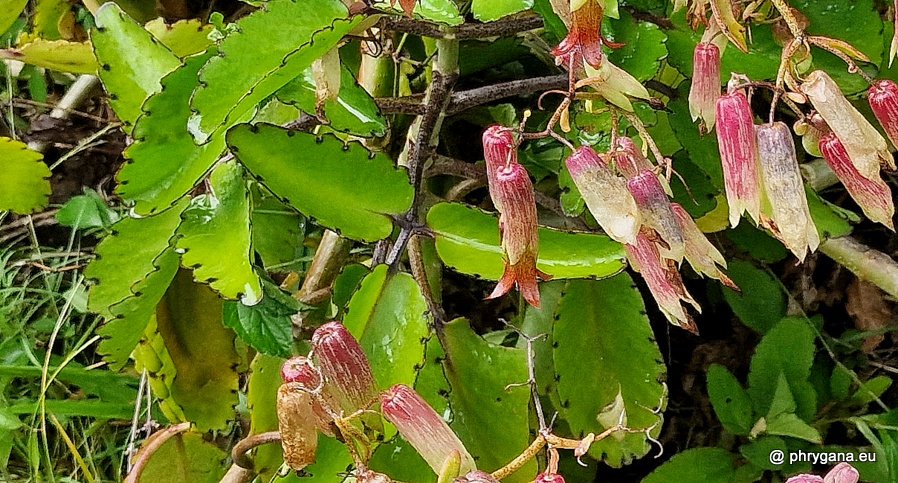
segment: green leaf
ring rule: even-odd
[[[358,82],[346,65],[341,65],[341,80],[337,99],[327,99],[322,107],[328,122],[327,126],[337,131],[367,137],[379,137],[385,135],[387,126],[374,100]],[[316,90],[314,76],[310,66],[299,76],[288,83],[277,92],[277,98],[284,102],[295,106],[310,115],[316,115]]]
[[[208,171],[225,147],[223,136],[219,136],[203,146],[196,146],[186,127],[187,120],[191,113],[188,102],[197,82],[197,73],[213,52],[187,58],[184,65],[162,79],[162,90],[148,99],[142,108],[143,113],[137,120],[132,135],[136,141],[125,150],[125,155],[129,160],[116,175],[119,182],[117,192],[124,198],[135,203],[133,211],[141,215],[151,214],[166,208],[190,191]]]
[[[496,20],[502,17],[516,13],[533,7],[533,0],[473,0],[471,6],[471,10],[475,19],[484,22],[488,22]]]
[[[28,2],[27,0],[0,0],[0,33],[6,32],[20,15]]]
[[[707,447],[690,449],[677,454],[656,469],[652,473],[642,480],[642,483],[668,483],[672,482],[685,483],[730,483],[734,475],[733,454],[722,448]]]
[[[94,51],[100,67],[98,73],[108,93],[110,105],[125,125],[125,132],[130,133],[130,128],[141,113],[140,107],[149,96],[161,90],[160,80],[167,74],[177,68],[180,62],[176,56],[124,12],[115,3],[107,2],[96,11],[96,27],[91,34]]]
[[[736,228],[726,231],[725,236],[732,240],[738,248],[748,253],[751,257],[763,262],[770,263],[777,262],[787,257],[789,253],[782,243],[771,236],[766,232],[753,226],[749,223],[742,222]]]
[[[7,408],[0,407],[0,434],[3,434],[3,432],[13,431],[18,429],[24,425],[18,417],[5,409]]]
[[[660,432],[662,417],[654,408],[664,407],[666,396],[665,367],[646,315],[642,298],[628,274],[621,274],[603,281],[569,281],[564,291],[556,313],[554,335],[554,356],[558,393],[564,408],[562,415],[576,438],[583,438],[590,432],[597,434],[621,421],[630,429],[654,428],[649,432],[655,436]],[[620,433],[592,444],[589,454],[615,468],[647,453],[650,447],[644,433]]]
[[[786,304],[786,298],[779,281],[774,278],[768,271],[758,268],[746,261],[734,260],[728,266],[728,274],[740,288],[741,293],[726,287],[722,289],[724,298],[742,322],[760,333],[765,334],[785,316]]]
[[[262,296],[261,284],[250,260],[253,254],[250,221],[250,200],[242,170],[235,160],[218,165],[210,175],[210,193],[195,196],[182,214],[182,221],[175,240],[175,249],[182,254],[182,265],[193,269],[193,275],[197,281],[207,283],[224,297],[230,299],[239,299],[248,306],[258,303]]]
[[[144,27],[158,40],[171,50],[176,56],[180,58],[199,53],[205,50],[213,43],[208,36],[214,27],[210,24],[205,24],[197,19],[180,20],[172,24],[167,24],[163,18],[157,18],[146,23]]]
[[[292,132],[276,126],[262,124],[257,126],[240,125],[230,130],[227,135],[228,145],[242,163],[270,190],[306,216],[314,218],[318,224],[339,231],[348,238],[372,241],[388,236],[392,230],[392,221],[389,216],[403,213],[411,205],[413,194],[406,172],[398,169],[382,154],[372,154],[356,142],[344,143],[332,135],[320,137],[301,132]]]
[[[814,335],[806,320],[794,318],[785,318],[768,331],[756,348],[751,362],[748,380],[748,393],[752,400],[756,413],[768,415],[773,403],[780,374],[784,375],[797,406],[796,414],[806,421],[810,420],[816,412],[816,393],[808,379],[815,352]]]
[[[17,213],[26,214],[46,206],[51,190],[49,179],[51,172],[44,162],[42,154],[28,149],[26,144],[9,138],[0,137],[0,164],[3,174],[0,178],[0,210],[10,210]]]
[[[303,72],[317,58],[335,46],[360,18],[350,20],[345,6],[340,0],[271,0],[256,11],[238,21],[236,27],[219,45],[220,54],[209,61],[200,73],[200,85],[191,97],[190,106],[194,111],[189,124],[192,134],[200,144],[205,143],[219,127],[232,125],[257,104]]]
[[[529,337],[536,337],[543,335],[532,342],[534,361],[535,377],[539,394],[548,396],[557,410],[562,410],[557,391],[557,382],[555,378],[555,368],[552,331],[555,320],[554,316],[566,283],[562,281],[551,281],[539,285],[541,308],[526,305],[524,317],[520,327],[521,332]],[[526,349],[526,342],[522,337],[518,342],[517,348]]]
[[[115,316],[108,307],[133,295],[131,288],[137,283],[159,268],[155,261],[169,247],[169,242],[181,220],[180,215],[187,204],[186,200],[171,209],[156,216],[144,218],[124,218],[112,226],[113,234],[103,239],[95,250],[97,257],[86,267],[84,274],[87,279],[93,279],[97,282],[89,288],[88,308],[108,318]]]
[[[612,50],[608,57],[612,63],[625,70],[641,82],[653,77],[658,70],[661,60],[665,58],[668,53],[666,44],[667,36],[656,24],[644,21],[636,21],[628,11],[622,10],[619,19],[608,18],[606,23],[610,30],[609,40],[624,43],[622,47]]]
[[[686,99],[688,98],[688,86],[684,84],[679,90],[680,97],[672,100],[668,103],[668,121],[679,142],[688,153],[688,160],[707,174],[711,185],[718,190],[723,189],[723,173],[716,136],[712,134],[701,136],[697,126],[692,120]],[[674,169],[679,169],[678,165],[674,164]],[[733,48],[726,51],[739,50]],[[689,51],[691,56],[692,48],[690,47]]]
[[[440,203],[431,208],[427,216],[427,223],[436,233],[436,246],[438,254],[445,264],[460,272],[494,280],[498,279],[503,271],[503,252],[500,245],[497,218],[478,209],[457,203]],[[537,267],[556,278],[608,277],[617,273],[625,267],[625,256],[621,245],[602,235],[565,232],[548,228],[539,228],[540,249]]]
[[[345,313],[343,322],[348,331],[357,338],[370,361],[373,373],[381,390],[398,383],[413,385],[418,368],[423,365],[425,344],[430,334],[426,303],[417,284],[411,275],[401,272],[390,274],[386,265],[379,265],[363,280],[359,289],[353,296]]]
[[[76,229],[103,228],[108,228],[120,218],[117,212],[109,208],[104,199],[95,191],[89,188],[84,188],[84,194],[74,196],[67,201],[55,215],[60,224]]]
[[[80,367],[75,367],[71,364],[60,369],[54,380],[77,386],[85,395],[94,396],[107,403],[131,403],[136,399],[139,379],[133,375],[127,374],[119,374],[111,371],[100,369],[87,369]],[[40,379],[43,372],[43,367],[31,365],[0,365],[0,377],[14,377]],[[52,366],[47,369],[50,374],[56,372],[58,368]]]
[[[214,443],[205,441],[202,434],[194,433],[186,433],[164,443],[153,452],[144,469],[138,483],[153,483],[165,481],[176,481],[194,483],[217,483],[228,469],[220,463],[229,456]]]
[[[348,452],[345,444],[335,439],[319,433],[318,443],[315,462],[303,469],[304,474],[310,475],[301,477],[297,476],[295,472],[291,472],[286,476],[273,478],[269,483],[346,483],[345,471],[353,465],[353,461]]]
[[[455,2],[451,0],[416,0],[413,11],[413,14],[418,17],[440,23],[444,23],[450,25],[456,25],[460,24],[464,21]],[[386,6],[385,10],[399,12],[398,6],[392,9]]]
[[[234,407],[237,403],[238,375],[236,368],[241,360],[234,347],[235,333],[222,325],[222,301],[208,286],[194,283],[189,271],[180,270],[159,305],[156,316],[157,329],[165,343],[165,348],[176,370],[171,387],[171,396],[182,409],[186,419],[196,424],[199,430],[224,429],[235,416]]]
[[[259,256],[266,271],[287,271],[300,268],[296,262],[303,256],[305,249],[302,243],[306,224],[305,219],[294,210],[272,196],[265,196],[260,201],[256,201],[256,205],[253,209],[251,218],[252,226],[253,248]]]
[[[152,262],[157,268],[132,287],[133,295],[110,307],[109,311],[114,316],[107,319],[106,323],[97,330],[97,334],[103,337],[96,352],[103,355],[112,370],[120,370],[124,365],[139,342],[159,302],[167,289],[179,267],[179,257],[173,250],[167,249]]]
[[[770,456],[773,451],[777,450],[786,452],[788,447],[782,438],[775,436],[769,436],[765,435],[759,437],[750,443],[739,446],[739,451],[751,464],[767,470],[776,471],[782,469],[784,465],[780,464],[776,465],[770,462]]]
[[[716,414],[722,425],[730,432],[740,435],[748,435],[754,422],[751,401],[746,392],[739,382],[724,366],[717,364],[711,364],[706,375],[709,398]]]
[[[525,385],[505,390],[508,384],[527,382],[526,353],[522,350],[493,345],[487,342],[471,330],[466,319],[457,319],[445,325],[442,339],[446,354],[444,368],[451,387],[449,398],[454,417],[451,426],[477,461],[478,470],[493,471],[505,465],[530,444],[529,423],[529,390]],[[530,461],[519,470],[502,481],[512,483],[532,482],[537,470],[536,462]]]
[[[883,375],[874,377],[863,383],[862,387],[858,388],[852,396],[851,401],[852,403],[862,405],[867,404],[882,396],[892,383],[892,378]]]
[[[808,201],[808,205],[812,219],[816,225],[819,236],[823,240],[830,238],[835,238],[848,235],[852,230],[851,226],[847,220],[835,212],[826,201],[822,200],[811,188],[805,185],[805,189]]]
[[[96,74],[98,66],[89,42],[76,42],[65,40],[48,40],[41,38],[27,38],[27,41],[21,42],[14,48],[0,49],[0,59],[18,60],[27,64],[59,71],[80,74]]]
[[[771,405],[767,415],[767,419],[772,419],[781,414],[788,413],[793,413],[797,410],[797,405],[789,387],[789,384],[784,374],[780,373],[776,383],[776,387]]]
[[[267,282],[262,285],[265,296],[256,305],[248,306],[238,302],[226,302],[223,309],[223,322],[226,327],[232,328],[243,341],[261,353],[285,358],[290,356],[293,339],[291,316],[297,313],[297,307],[283,302],[283,295],[277,286]]]
[[[767,420],[766,431],[767,434],[791,437],[800,439],[817,444],[822,444],[822,438],[819,432],[814,428],[805,422],[794,413],[782,413]]]
[[[362,281],[370,272],[369,268],[361,264],[355,263],[351,263],[344,266],[335,279],[332,291],[332,303],[342,310],[349,302],[353,294],[359,287]]]
[[[112,419],[129,420],[133,417],[134,403],[112,403],[90,399],[46,399],[44,407],[47,413],[60,417],[85,416],[105,420]],[[33,415],[41,411],[38,402],[23,402],[9,406],[6,410],[15,415]]]
[[[59,27],[62,22],[64,16],[72,16],[71,11],[72,5],[66,0],[37,0],[34,4],[34,14],[32,20],[32,34],[36,37],[43,38],[49,40],[55,40],[61,38]]]
[[[277,391],[281,384],[280,369],[284,359],[260,353],[255,356],[250,365],[250,374],[247,391],[247,406],[250,416],[250,434],[257,434],[278,429],[278,419],[276,407]],[[270,481],[284,460],[281,444],[268,444],[257,447],[253,460],[255,470],[259,475],[261,481]]]

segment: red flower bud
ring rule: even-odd
[[[299,470],[314,462],[317,445],[316,417],[312,407],[312,395],[301,390],[291,389],[288,384],[284,384],[279,387],[276,401],[278,424],[285,461],[289,467],[295,470]]]
[[[720,84],[720,51],[717,46],[711,43],[701,42],[696,45],[694,52],[693,73],[689,97],[689,104],[692,120],[701,119],[700,128],[701,132],[709,132],[713,129],[715,122],[716,103],[721,91]]]
[[[898,147],[898,84],[890,80],[876,80],[868,90],[868,100],[871,108],[875,116],[883,128],[893,145]]]
[[[759,221],[761,190],[759,183],[757,163],[757,147],[752,112],[746,97],[740,92],[721,95],[716,104],[716,127],[725,185],[725,190],[729,208],[729,220],[732,227],[737,226],[743,212],[747,212],[755,222]]]
[[[827,163],[869,219],[883,224],[894,231],[894,225],[892,219],[895,211],[890,189],[886,183],[878,176],[874,179],[869,179],[861,175],[855,167],[843,145],[833,132],[828,132],[819,139],[819,148]]]
[[[556,58],[556,63],[566,65],[573,63],[576,69],[584,60],[591,66],[598,68],[604,60],[604,55],[602,51],[603,39],[601,35],[601,25],[603,14],[603,8],[598,0],[586,0],[581,2],[581,6],[571,12],[572,22],[568,34],[556,48],[552,49],[552,53]]]
[[[672,324],[682,327],[690,332],[697,333],[697,329],[691,317],[684,310],[681,301],[689,302],[700,313],[700,307],[688,293],[685,288],[674,261],[661,257],[656,242],[651,239],[657,236],[652,230],[645,228],[637,235],[636,244],[624,244],[631,267],[643,276],[656,302],[664,315]]]
[[[482,141],[490,196],[496,209],[501,212],[503,208],[499,205],[500,201],[497,193],[496,180],[496,174],[499,168],[511,164],[517,164],[517,153],[515,147],[515,142],[511,130],[499,125],[492,125],[486,129],[482,136]]]
[[[662,186],[653,172],[649,170],[643,170],[636,176],[627,181],[628,188],[634,199],[642,217],[643,224],[656,230],[667,246],[661,253],[664,257],[680,262],[685,254],[685,244],[682,231],[673,212],[670,201]]]
[[[406,385],[396,384],[381,396],[381,408],[385,417],[393,424],[399,432],[418,452],[437,474],[441,471],[445,461],[453,451],[457,451],[461,458],[460,472],[467,472],[475,470],[475,464],[473,458],[445,421],[412,389]]]
[[[321,372],[327,382],[328,391],[332,393],[339,403],[346,417],[360,409],[365,408],[377,398],[378,390],[367,357],[358,342],[339,321],[330,321],[318,327],[312,335],[312,351],[317,358]],[[373,428],[382,431],[382,423],[378,417],[365,417],[364,422]]]
[[[539,473],[533,483],[565,483],[564,479],[560,474]]]
[[[640,219],[636,203],[626,186],[626,181],[613,172],[591,147],[585,146],[576,149],[566,160],[566,166],[586,205],[596,220],[610,237],[622,243],[633,243],[640,224]]]
[[[536,209],[533,187],[526,170],[519,164],[515,163],[499,168],[496,172],[496,200],[501,207],[499,225],[502,244],[505,255],[505,265],[504,272],[495,289],[487,298],[496,298],[506,293],[515,285],[529,304],[539,308],[539,292],[537,284],[537,277],[547,280],[552,277],[536,269],[538,250],[538,230]]]
[[[824,483],[857,483],[859,479],[859,471],[847,463],[843,462],[833,467],[823,478]]]
[[[794,142],[789,127],[780,121],[756,126],[756,132],[763,185],[772,210],[771,217],[778,231],[778,238],[803,262],[808,250],[813,252],[819,244],[819,237],[815,226],[811,218],[803,185],[798,166]]]

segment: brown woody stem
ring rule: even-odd
[[[254,470],[253,462],[249,457],[248,453],[256,447],[265,444],[282,441],[279,431],[269,431],[248,436],[237,443],[232,450],[232,458],[235,465],[248,470]]]
[[[125,479],[123,483],[137,483],[140,479],[141,473],[152,456],[164,443],[173,437],[189,430],[191,426],[187,421],[164,429],[153,434],[146,439],[143,446],[139,451],[136,458],[132,469]]]

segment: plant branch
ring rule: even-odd
[[[518,33],[541,28],[543,24],[543,19],[539,14],[523,14],[504,17],[496,21],[487,23],[465,23],[453,28],[432,22],[398,16],[386,16],[381,22],[381,27],[386,30],[397,32],[438,39],[460,40],[514,35]]]
[[[841,265],[847,268],[861,279],[872,283],[898,300],[898,263],[887,255],[860,243],[852,237],[830,238],[819,246],[819,250]]]
[[[95,87],[99,86],[99,78],[93,75],[85,74],[78,77],[74,83],[69,88],[66,93],[60,100],[54,109],[50,112],[49,116],[54,119],[68,119],[75,108],[87,99]],[[49,147],[49,143],[42,141],[34,141],[28,144],[29,149],[40,152],[44,152]]]
[[[233,461],[235,465],[248,470],[254,470],[253,461],[248,457],[248,452],[258,446],[270,443],[282,441],[279,431],[270,431],[251,435],[239,441],[233,448],[231,454]]]
[[[173,437],[189,430],[191,426],[189,422],[185,422],[170,426],[150,436],[145,440],[144,445],[138,453],[131,471],[124,480],[124,483],[137,483],[140,479],[141,474],[144,468],[154,453],[167,441]]]

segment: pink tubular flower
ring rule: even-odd
[[[819,244],[819,235],[811,218],[803,185],[799,171],[793,138],[788,126],[781,122],[775,122],[756,126],[756,132],[763,185],[772,210],[771,217],[776,226],[777,235],[787,248],[803,261],[809,249],[812,253]]]
[[[732,227],[737,226],[743,212],[747,212],[755,222],[759,222],[761,191],[758,177],[757,160],[757,147],[752,112],[747,99],[740,91],[720,96],[716,104],[716,127],[723,172],[726,195],[729,207],[729,220]]]
[[[280,386],[278,390],[276,403],[278,419],[278,425],[285,461],[289,467],[295,470],[299,470],[314,462],[317,448],[317,441],[316,418],[312,406],[312,395],[304,391],[291,389],[288,383]]]
[[[689,302],[700,313],[700,307],[688,293],[685,288],[674,261],[661,257],[656,242],[651,239],[657,236],[652,230],[644,228],[637,236],[635,244],[625,244],[628,260],[635,271],[642,274],[656,302],[664,315],[672,324],[697,334],[697,329],[691,316],[687,314],[680,301]]]
[[[876,80],[868,90],[868,101],[875,116],[886,133],[888,137],[894,146],[898,147],[898,84],[890,80]]]
[[[727,268],[726,261],[720,252],[710,242],[683,207],[677,203],[671,203],[672,208],[683,234],[685,243],[685,258],[697,273],[719,280],[729,287],[738,290],[736,285],[719,267]]]
[[[823,478],[815,475],[805,474],[801,474],[789,478],[785,483],[824,483]]]
[[[509,164],[517,164],[517,152],[515,148],[515,142],[511,130],[499,125],[492,125],[486,129],[482,136],[482,141],[488,181],[488,186],[491,198],[497,210],[501,211],[501,206],[498,205],[499,199],[496,193],[496,174],[498,169]]]
[[[576,149],[565,161],[567,168],[587,207],[608,236],[622,243],[633,243],[639,229],[640,219],[636,203],[626,186],[626,181],[613,173],[607,165],[590,146],[583,146]]]
[[[294,356],[283,363],[281,370],[281,375],[283,382],[296,384],[309,391],[319,390],[321,398],[332,410],[339,407],[339,405],[323,384],[319,372],[305,356]],[[314,412],[318,429],[329,436],[335,436],[331,427],[333,419],[317,399],[312,398],[312,408]]]
[[[857,483],[860,475],[858,471],[848,463],[842,462],[833,467],[823,478],[824,483]]]
[[[713,129],[715,122],[716,101],[720,96],[720,51],[715,44],[704,42],[699,42],[694,49],[693,75],[688,99],[692,120],[701,119],[700,130],[704,132],[709,132]]]
[[[325,377],[328,389],[337,400],[346,416],[366,407],[377,398],[378,390],[367,357],[358,342],[339,321],[332,321],[321,325],[314,332],[312,338],[312,350],[317,358],[322,375]],[[368,426],[382,432],[382,421],[371,413],[362,418]]]
[[[453,451],[457,451],[461,458],[460,473],[467,473],[476,469],[473,458],[445,421],[411,388],[402,384],[397,384],[381,395],[381,408],[385,417],[393,424],[399,432],[418,452],[435,472],[439,475],[445,461]]]
[[[498,483],[500,482],[489,473],[479,470],[475,470],[469,472],[466,474],[455,479],[453,483]]]
[[[495,289],[487,298],[495,298],[505,294],[515,285],[528,303],[538,308],[540,304],[537,277],[547,281],[551,276],[537,269],[536,264],[538,253],[538,228],[533,186],[525,169],[520,164],[514,163],[499,168],[496,172],[496,198],[493,203],[501,207],[499,225],[502,245],[505,256],[505,264],[504,271]]]
[[[643,170],[638,174],[627,181],[628,188],[634,199],[641,215],[644,225],[653,228],[668,246],[660,253],[665,257],[678,262],[682,261],[685,253],[685,243],[682,231],[673,212],[669,198],[654,173],[649,170]]]
[[[649,170],[653,168],[652,164],[646,158],[630,137],[622,136],[618,136],[612,145],[614,166],[622,175],[628,179],[634,177],[643,170]]]
[[[537,475],[533,483],[565,483],[564,479],[561,475],[554,473],[550,474],[545,472]]]
[[[552,49],[552,53],[556,58],[556,63],[567,66],[572,64],[576,70],[582,61],[584,61],[595,68],[599,67],[604,59],[602,48],[604,41],[601,35],[601,25],[603,14],[603,8],[598,0],[586,0],[581,3],[580,7],[572,11],[571,16],[572,21],[568,34],[556,48]]]
[[[869,219],[881,223],[894,231],[894,225],[892,220],[895,210],[890,189],[886,183],[878,176],[874,179],[868,179],[860,174],[851,161],[848,154],[840,140],[831,131],[821,137],[819,141],[819,148],[827,163]]]

